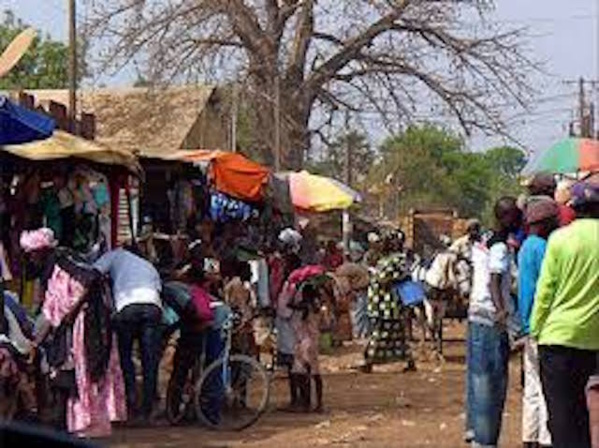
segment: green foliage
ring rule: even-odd
[[[8,75],[0,79],[0,89],[4,90],[33,89],[53,89],[66,88],[68,84],[68,47],[61,42],[55,41],[48,36],[41,37],[37,36],[31,46],[19,62]],[[6,48],[9,44],[27,25],[15,17],[11,11],[5,11],[4,21],[0,25],[0,50]],[[80,60],[80,77],[84,77],[86,66],[82,64],[87,46],[85,42],[81,42],[79,46]]]
[[[352,186],[357,186],[363,183],[375,159],[375,154],[368,141],[367,136],[356,130],[350,130],[347,132],[341,133],[330,145],[319,159],[308,161],[306,167],[310,172],[335,178],[341,181],[345,181],[347,157],[347,151],[350,151],[351,174]]]
[[[385,199],[387,209],[391,208],[392,213],[405,213],[411,208],[421,208],[440,207],[457,209],[462,216],[485,218],[488,222],[493,203],[499,196],[519,193],[518,175],[526,161],[524,154],[516,148],[506,147],[495,148],[486,152],[476,153],[467,151],[462,139],[450,132],[437,127],[427,125],[416,127],[409,127],[405,132],[388,138],[382,145],[381,151],[382,157],[370,172],[369,178],[372,184],[380,187],[376,190],[387,192]]]

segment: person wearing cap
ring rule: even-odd
[[[558,219],[559,213],[557,203],[549,198],[544,198],[530,204],[526,209],[525,218],[529,233],[518,254],[518,308],[522,324],[522,328],[525,335],[529,335],[529,326],[536,286],[545,252],[548,236],[559,226]],[[551,445],[551,437],[547,425],[547,409],[542,391],[539,368],[538,349],[536,342],[528,336],[525,341],[523,362],[524,366],[524,384],[522,420],[522,440],[525,448],[542,447],[547,447]]]
[[[574,220],[576,216],[573,210],[567,205],[558,200],[558,198],[563,198],[567,193],[567,183],[562,182],[558,184],[555,179],[554,175],[550,173],[538,173],[533,178],[528,186],[528,190],[530,195],[529,202],[537,200],[540,197],[544,197],[555,198],[558,204],[558,220],[561,227],[569,224]]]
[[[590,377],[595,373],[599,348],[599,186],[584,182],[573,186],[571,204],[577,214],[577,218],[573,223],[554,232],[549,238],[537,286],[530,324],[530,334],[539,344],[540,374],[549,415],[548,423],[554,448],[590,448],[589,415],[585,399],[585,388]]]

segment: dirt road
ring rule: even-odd
[[[199,427],[174,428],[166,426],[146,430],[130,429],[118,430],[110,442],[115,447],[229,447],[270,448],[313,447],[410,447],[466,447],[462,440],[464,421],[463,407],[464,385],[464,341],[453,341],[446,345],[446,362],[442,367],[426,362],[419,362],[417,373],[402,373],[402,364],[381,367],[371,374],[358,373],[350,368],[360,361],[360,347],[344,348],[341,353],[323,359],[324,369],[328,372],[325,377],[325,401],[328,411],[319,415],[306,415],[286,414],[275,409],[283,405],[287,399],[284,380],[276,380],[273,389],[272,409],[256,426],[240,433],[230,434],[215,433]],[[519,363],[517,357],[512,362],[509,395],[504,418],[501,447],[516,447],[520,445],[520,388]]]

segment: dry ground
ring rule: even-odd
[[[270,412],[255,426],[240,433],[214,433],[198,426],[179,428],[164,426],[151,429],[118,429],[109,443],[115,447],[240,447],[255,448],[322,447],[411,447],[465,447],[462,439],[464,420],[463,406],[464,386],[464,357],[463,326],[453,322],[446,333],[456,338],[446,344],[446,363],[440,367],[432,363],[420,361],[416,373],[402,373],[402,364],[380,367],[371,374],[359,373],[352,369],[361,360],[360,347],[355,345],[341,349],[335,355],[323,357],[325,376],[325,399],[327,413],[319,415],[305,415],[287,414],[276,410],[278,406],[283,406],[287,399],[284,379],[275,380]],[[520,447],[520,396],[519,356],[512,359],[509,394],[504,419],[501,447]]]

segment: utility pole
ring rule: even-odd
[[[349,111],[346,111],[345,116],[345,182],[348,187],[352,187],[352,143],[350,137],[350,120]],[[352,233],[353,229],[352,228],[351,215],[349,209],[344,209],[342,215],[342,229],[344,253],[345,257],[349,258]]]
[[[345,183],[351,188],[353,180],[352,177],[352,165],[353,149],[351,140],[350,135],[349,115],[349,111],[346,111],[345,118],[345,167]]]
[[[237,152],[237,132],[239,103],[239,87],[237,82],[235,82],[233,88],[233,93],[231,113],[231,152]]]
[[[577,80],[568,80],[563,82],[568,85],[576,84],[578,88],[578,98],[575,115],[570,123],[569,130],[570,136],[576,136],[584,138],[593,138],[595,135],[595,107],[587,98],[586,88],[589,86],[596,89],[599,81],[595,80],[588,80],[581,77]],[[575,125],[578,121],[578,126]]]
[[[585,97],[584,78],[580,76],[579,81],[579,112],[580,134],[581,137],[586,137],[585,114],[585,108],[586,106],[585,101]]]
[[[69,122],[70,130],[73,134],[76,132],[75,126],[77,114],[77,48],[76,15],[76,0],[68,0],[68,15],[69,37]]]
[[[275,91],[274,118],[274,162],[275,172],[279,172],[281,169],[281,147],[280,112],[280,81],[278,71],[275,76],[275,83],[274,87]]]
[[[596,133],[595,128],[595,105],[592,101],[589,106],[588,122],[588,126],[587,137],[590,138],[595,138]]]

